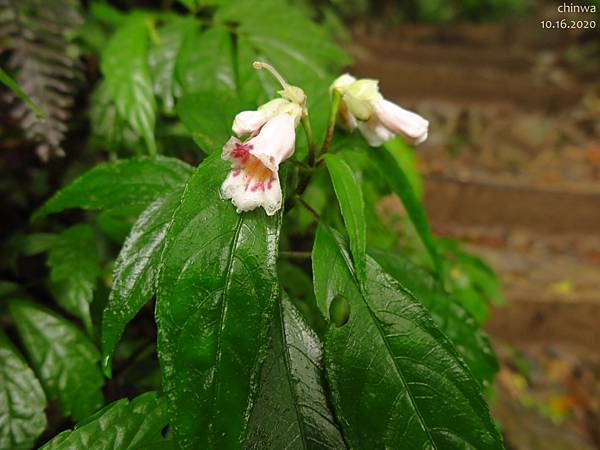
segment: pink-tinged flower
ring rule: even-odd
[[[293,154],[295,142],[295,131],[296,121],[294,116],[285,113],[274,116],[263,125],[257,135],[244,142],[234,137],[230,138],[223,148],[222,158],[231,162],[232,170],[222,184],[220,192],[222,198],[231,200],[236,207],[238,213],[253,210],[262,205],[268,215],[274,215],[282,206],[282,193],[278,173],[279,165]]]
[[[255,135],[265,123],[277,115],[282,114],[288,114],[294,117],[297,125],[300,119],[302,112],[302,108],[297,104],[282,98],[278,98],[270,101],[261,106],[256,110],[242,111],[235,116],[232,128],[233,132],[238,136]]]
[[[385,99],[381,99],[373,104],[374,116],[382,125],[393,133],[403,137],[414,145],[418,145],[426,140],[428,136],[428,130],[429,122],[418,114],[407,110]]]
[[[370,145],[376,147],[391,139],[398,134],[414,145],[420,144],[427,139],[429,122],[418,114],[404,109],[397,105],[387,100],[380,94],[377,80],[367,79],[357,80],[349,74],[344,74],[334,81],[331,88],[336,90],[342,94],[342,98],[338,112],[338,124],[349,131],[357,127]]]

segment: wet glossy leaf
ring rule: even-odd
[[[67,320],[44,308],[24,300],[17,300],[9,302],[9,308],[30,361],[46,392],[51,399],[57,399],[63,414],[78,421],[86,417],[102,405],[103,397],[101,390],[103,379],[97,363],[100,358],[98,351],[83,333]]]
[[[262,368],[259,388],[256,402],[250,419],[247,449],[268,450],[291,449],[321,449],[342,450],[346,447],[328,405],[324,385],[322,358],[322,346],[317,336],[308,326],[290,301],[285,296],[277,304],[271,332],[271,343],[267,357]]]
[[[44,413],[46,406],[46,397],[38,380],[23,358],[4,333],[0,329],[0,449],[27,449],[32,448],[36,440],[46,427],[46,417]]]
[[[255,51],[257,55],[273,64],[295,84],[327,78],[330,71],[350,62],[348,56],[337,48],[321,27],[318,26],[300,9],[280,0],[260,1],[237,0],[232,2],[217,11],[215,20],[221,23],[239,22],[238,33]]]
[[[175,100],[180,94],[181,88],[175,78],[175,67],[179,51],[186,36],[194,31],[196,22],[194,19],[189,17],[183,18],[176,17],[171,20],[163,27],[157,30],[159,41],[151,44],[148,56],[149,67],[153,78],[153,89],[156,96],[161,100],[164,107],[167,111],[173,110],[175,105]]]
[[[407,212],[410,219],[421,239],[427,249],[436,269],[437,273],[442,277],[443,271],[442,267],[443,263],[438,251],[428,223],[424,208],[415,193],[408,178],[398,164],[396,160],[387,150],[381,149],[382,150],[372,152],[372,160],[378,168],[381,174],[387,181],[390,187],[400,198]]]
[[[113,284],[108,303],[103,312],[102,329],[101,335],[103,356],[103,368],[109,376],[112,354],[128,322],[132,320],[146,302],[150,300],[154,292],[154,284],[158,274],[160,258],[166,233],[173,215],[180,201],[182,190],[178,189],[171,193],[157,199],[142,213],[133,227],[123,246],[115,263],[113,271]]]
[[[243,104],[238,97],[219,91],[206,91],[183,95],[177,104],[177,112],[180,119],[191,133],[194,140],[205,153],[209,153],[213,151],[221,151],[223,145],[233,133],[231,129],[235,115],[243,109],[250,109],[251,106]]]
[[[158,157],[141,157],[100,164],[96,166],[57,192],[33,215],[32,220],[36,220],[44,217],[49,214],[56,213],[68,208],[97,209],[104,209],[113,207],[139,205],[143,208],[158,197],[185,183],[192,171],[192,167],[178,159],[156,156]]]
[[[120,399],[108,405],[84,421],[79,423],[73,430],[66,430],[44,445],[41,449],[46,450],[96,449],[129,450],[148,448],[152,446],[162,449],[176,448],[172,442],[165,439],[161,433],[164,428],[168,423],[168,418],[164,399],[156,397],[156,392],[147,392],[135,398],[131,402],[127,399]]]
[[[112,152],[116,152],[124,148],[131,148],[142,147],[141,141],[139,142],[139,138],[127,124],[125,119],[119,115],[111,93],[108,89],[107,85],[104,81],[100,81],[96,86],[93,91],[90,98],[89,117],[91,129],[91,142],[95,147]]]
[[[330,327],[325,340],[325,357],[327,376],[331,386],[334,406],[344,429],[347,440],[352,447],[373,449],[396,448],[419,449],[426,448],[449,449],[459,448],[502,449],[502,442],[491,418],[477,382],[451,343],[435,325],[422,305],[387,274],[369,257],[367,261],[367,292],[361,292],[352,274],[349,255],[341,235],[319,226],[313,252],[313,270],[315,278],[315,291],[320,305],[328,305],[337,295],[343,295],[350,303],[350,319],[343,327]]]
[[[96,245],[96,240],[93,230],[89,225],[82,224],[68,228],[55,237],[49,250],[47,263],[50,269],[50,289],[57,303],[67,311],[76,316],[82,320],[89,335],[93,330],[92,321],[90,315],[90,305],[92,301],[97,279],[101,272]]]
[[[184,448],[236,448],[244,436],[257,378],[278,288],[275,268],[281,213],[269,218],[262,209],[238,215],[230,201],[219,198],[219,189],[229,170],[229,164],[213,153],[198,168],[188,182],[181,202],[166,237],[157,295],[158,350],[173,428],[179,444]]]
[[[215,26],[204,32],[197,29],[186,37],[177,58],[175,69],[176,76],[182,88],[184,93],[215,91],[234,91],[236,87],[233,65],[232,37],[228,29],[223,26]]]
[[[359,182],[355,176],[352,169],[339,155],[329,153],[326,157],[326,163],[340,207],[349,238],[354,268],[358,279],[363,285],[366,281],[366,223],[364,203],[362,192]]]
[[[156,105],[153,90],[153,85],[148,63],[148,42],[146,17],[140,16],[133,16],[123,23],[113,35],[103,51],[100,65],[107,88],[111,95],[120,117],[128,122],[132,129],[142,136],[150,152],[155,153],[154,129],[156,117]]]
[[[437,280],[427,272],[413,263],[407,258],[399,253],[370,249],[369,253],[386,272],[397,280],[403,288],[409,292],[422,304],[426,307],[436,324],[452,341],[461,355],[469,366],[473,374],[483,385],[488,386],[493,382],[493,378],[499,367],[494,351],[487,336],[466,309],[454,298],[445,293]]]

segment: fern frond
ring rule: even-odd
[[[82,65],[79,59],[79,51],[69,40],[69,36],[82,21],[77,0],[0,0],[0,51],[9,51],[8,65],[20,86],[43,111],[46,117],[41,120],[24,104],[11,97],[11,114],[18,121],[26,136],[37,143],[37,154],[44,162],[54,156],[64,156],[64,151],[62,145],[68,128],[67,123],[71,116],[71,109],[82,79]]]

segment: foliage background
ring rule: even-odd
[[[116,255],[137,217],[161,190],[179,189],[190,170],[167,163],[156,173],[120,168],[124,176],[147,187],[115,185],[105,197],[120,198],[120,202],[86,204],[84,198],[100,186],[94,185],[77,200],[47,208],[46,214],[77,205],[93,211],[71,210],[30,222],[31,214],[55,191],[101,161],[156,153],[175,157],[194,165],[228,138],[230,118],[241,109],[255,106],[271,97],[277,88],[268,77],[251,69],[250,62],[261,56],[276,64],[291,83],[301,84],[307,92],[317,141],[324,135],[328,105],[327,88],[339,69],[353,60],[333,42],[333,38],[353,49],[340,17],[361,24],[368,15],[377,25],[413,20],[449,24],[468,19],[483,21],[524,16],[539,6],[521,2],[460,3],[450,2],[420,2],[402,5],[361,2],[319,3],[295,2],[293,8],[278,2],[165,3],[160,9],[149,3],[105,4],[50,1],[46,10],[34,1],[13,3],[2,1],[2,63],[43,109],[47,119],[40,124],[34,114],[7,94],[4,99],[8,113],[2,116],[2,188],[5,216],[2,231],[2,320],[9,338],[2,336],[6,349],[16,344],[38,374],[47,354],[73,352],[73,357],[56,357],[42,383],[33,386],[30,402],[39,412],[31,419],[37,430],[46,429],[37,442],[42,443],[108,402],[161,388],[152,303],[146,305],[128,327],[112,361],[113,378],[103,379],[99,329],[102,311],[119,279],[113,279]],[[434,267],[405,213],[396,209],[382,222],[377,199],[391,190],[378,181],[357,140],[343,135],[333,143],[332,151],[344,148],[344,161],[369,181],[363,184],[369,245],[384,249],[402,248],[410,259],[385,264],[385,252],[376,260],[388,271],[408,266],[404,274]],[[488,266],[452,240],[436,240],[436,248],[447,259],[445,283],[479,324],[489,316],[489,303],[503,303],[498,282]],[[283,285],[306,320],[322,337],[326,328],[310,286],[311,266],[307,259],[283,259],[278,268]],[[281,237],[282,251],[308,252],[312,249],[313,220],[308,212],[296,207],[289,216],[289,232]],[[327,173],[323,170],[306,192],[305,199],[330,223],[343,230],[343,218],[339,211],[326,206],[337,201]],[[386,149],[406,175],[414,192],[425,194],[412,150],[396,141]],[[117,423],[135,410],[142,416],[165,407],[149,393],[129,403],[121,400],[104,413]],[[448,154],[466,154],[473,135],[458,126],[448,140]],[[581,45],[571,45],[565,55],[577,64],[582,54],[595,54],[585,35]],[[552,405],[520,393],[518,398],[556,419]],[[491,380],[496,362],[476,358],[470,362],[480,362],[484,379]],[[132,295],[146,301],[151,295],[150,285],[141,285]],[[512,372],[508,385],[513,388],[520,376],[533,381],[525,369]],[[301,159],[308,149],[300,132],[296,156]],[[343,322],[348,313],[342,305],[332,318]],[[162,415],[150,416],[158,430],[166,424]],[[47,345],[41,345],[33,330],[40,325]],[[66,369],[76,379],[56,381]],[[356,70],[377,70],[377,63],[366,68],[359,63]],[[427,280],[424,286],[412,286],[410,290],[429,289]],[[50,400],[43,420],[44,396]],[[173,175],[167,179],[162,175],[167,166]],[[20,364],[17,369],[29,374],[27,365]],[[448,317],[444,310],[438,314],[439,322]],[[22,17],[20,27],[14,27],[16,17]],[[583,72],[595,69],[580,64]]]

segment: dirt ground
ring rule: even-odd
[[[534,17],[509,23],[439,27],[410,25],[392,29],[354,28],[351,50],[356,59],[354,74],[378,78],[384,95],[419,112],[431,120],[431,137],[418,151],[418,161],[426,179],[426,205],[435,233],[461,239],[471,251],[484,257],[501,275],[508,304],[495,310],[486,326],[503,364],[498,376],[494,412],[505,434],[507,448],[522,450],[600,449],[600,220],[600,38],[579,32],[542,30],[538,20],[555,15],[554,9],[543,9]]]

